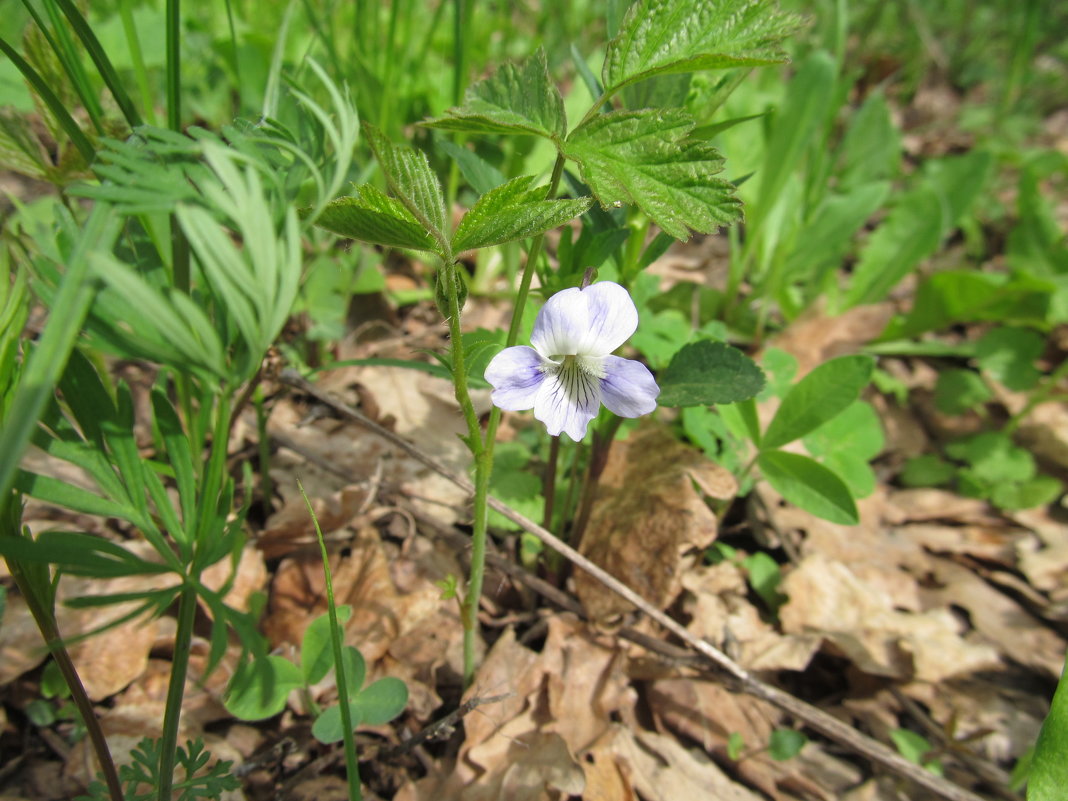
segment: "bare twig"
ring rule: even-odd
[[[396,745],[382,748],[372,755],[374,759],[382,758],[389,759],[394,759],[431,740],[448,738],[454,730],[457,723],[465,716],[478,707],[487,704],[500,702],[512,697],[515,693],[506,693],[500,695],[485,697],[473,696],[442,718],[430,724],[409,738]]]
[[[693,634],[672,618],[651,604],[623,583],[542,527],[491,496],[489,506],[536,537],[668,630],[720,670],[735,680],[744,692],[772,704],[829,738],[890,771],[909,780],[949,801],[985,801],[980,796],[907,760],[894,750],[827,713],[778,688],[759,680],[721,651]],[[338,413],[388,441],[418,461],[468,492],[473,492],[473,484],[412,444],[311,384],[294,371],[284,370],[280,381],[329,405]]]

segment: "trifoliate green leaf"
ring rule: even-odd
[[[345,237],[380,245],[426,251],[436,251],[438,246],[417,219],[399,202],[389,197],[370,185],[357,186],[353,195],[336,199],[325,207],[316,221],[317,225]]]
[[[741,203],[733,194],[734,188],[729,182],[715,177],[723,168],[723,159],[717,151],[706,143],[686,139],[694,124],[693,118],[679,110],[664,111],[648,109],[639,111],[618,111],[596,117],[572,132],[565,145],[564,154],[580,163],[583,178],[604,208],[636,204],[667,233],[679,240],[688,240],[691,230],[708,233],[741,218]]]
[[[382,132],[368,123],[363,123],[363,132],[382,169],[390,189],[396,198],[424,228],[427,233],[446,250],[448,242],[448,226],[444,198],[439,180],[431,168],[425,154],[407,146],[394,145]]]
[[[608,45],[602,75],[607,94],[613,94],[623,87],[657,75],[693,72],[702,70],[760,66],[786,60],[777,43],[798,27],[799,18],[779,12],[772,0],[723,0],[713,3],[706,0],[641,0],[633,4],[624,19],[618,35]]]
[[[535,178],[525,176],[514,179],[503,185],[484,194],[466,214],[458,227],[453,240],[454,252],[486,247],[536,235],[552,229],[585,212],[592,203],[592,198],[545,200],[545,187],[531,188]]]
[[[424,125],[446,130],[506,134],[531,134],[555,140],[563,139],[567,126],[563,100],[557,88],[549,78],[545,53],[539,49],[535,55],[520,64],[505,64],[489,77],[470,86],[466,92],[463,105],[446,111],[446,116],[425,121]]]

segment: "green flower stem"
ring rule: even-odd
[[[492,469],[492,449],[487,450],[468,387],[465,356],[462,339],[461,310],[459,299],[457,265],[450,257],[443,266],[449,312],[448,319],[451,343],[452,367],[455,395],[464,415],[468,431],[465,441],[474,457],[475,467],[475,491],[474,495],[471,563],[468,584],[461,603],[461,619],[463,631],[464,675],[465,687],[470,686],[475,670],[477,617],[484,576],[488,514],[487,498],[490,473]]]
[[[484,436],[469,395],[461,334],[460,313],[456,284],[455,265],[450,257],[446,275],[450,314],[449,322],[452,345],[453,371],[456,395],[468,425],[468,445],[475,458],[475,469],[471,563],[468,585],[461,606],[461,618],[464,634],[464,685],[470,687],[475,671],[477,617],[484,576],[488,514],[487,502],[496,434],[501,418],[501,409],[492,407]],[[541,251],[545,235],[537,235],[532,241],[517,297],[505,347],[512,347],[517,340],[535,267]],[[551,198],[556,194],[566,159],[558,153],[546,197]]]
[[[612,417],[602,425],[594,433],[589,462],[583,484],[581,498],[573,527],[567,543],[578,551],[590,517],[600,478],[607,464],[609,453],[617,432],[622,423],[622,418],[612,415]]]
[[[543,482],[544,504],[543,519],[542,524],[544,528],[552,530],[555,499],[555,491],[557,468],[559,459],[560,443],[560,436],[552,436],[550,440],[550,451],[548,460],[546,464]]]
[[[298,488],[304,500],[315,527],[324,571],[325,589],[328,602],[328,612],[331,628],[331,641],[339,699],[339,710],[342,721],[343,736],[350,801],[361,801],[362,793],[348,691],[349,684],[346,677],[342,648],[341,627],[337,617],[337,607],[333,590],[329,559],[323,535],[312,505],[299,479]]]
[[[544,238],[542,234],[533,238],[522,276],[506,341],[505,347],[511,347],[516,344],[536,264],[539,258]],[[486,430],[485,445],[492,455],[497,430],[501,417],[501,410],[495,405],[491,411]],[[554,198],[559,185],[566,160],[562,154],[558,154],[546,194],[546,199]]]

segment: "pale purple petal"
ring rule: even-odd
[[[583,342],[583,350],[578,352],[592,355],[603,356],[611,353],[622,345],[635,331],[638,325],[638,314],[634,303],[626,289],[615,283],[606,281],[591,285],[582,291],[588,306],[588,330]]]
[[[580,441],[586,434],[588,423],[597,415],[600,405],[600,379],[572,363],[567,365],[556,374],[548,374],[538,391],[534,407],[535,418],[544,423],[550,435],[557,436],[563,431],[575,441]]]
[[[603,364],[606,375],[601,380],[601,400],[608,409],[618,416],[631,418],[650,413],[657,407],[656,399],[660,390],[648,368],[640,362],[613,356],[605,356]]]
[[[570,288],[557,293],[549,299],[538,314],[531,338],[532,345],[545,357],[580,354],[600,356],[607,355],[623,344],[636,330],[638,322],[637,310],[626,289],[618,284],[606,281],[594,284],[584,289]]]
[[[581,289],[569,288],[556,293],[548,299],[537,315],[531,337],[531,343],[538,352],[546,358],[579,353],[589,329],[589,316],[586,299]]]
[[[522,346],[505,348],[491,360],[484,373],[485,378],[494,388],[491,398],[494,404],[503,410],[516,411],[532,409],[540,387],[547,377],[543,369],[546,363],[533,348]]]

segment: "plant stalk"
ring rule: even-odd
[[[54,612],[54,604],[49,604],[44,601],[30,577],[22,568],[17,559],[7,559],[9,570],[27,605],[45,642],[64,679],[85,726],[112,801],[125,801],[119,777],[104,734],[87,693],[60,635]],[[21,504],[16,495],[10,495],[7,503]],[[21,512],[12,512],[20,517]]]

